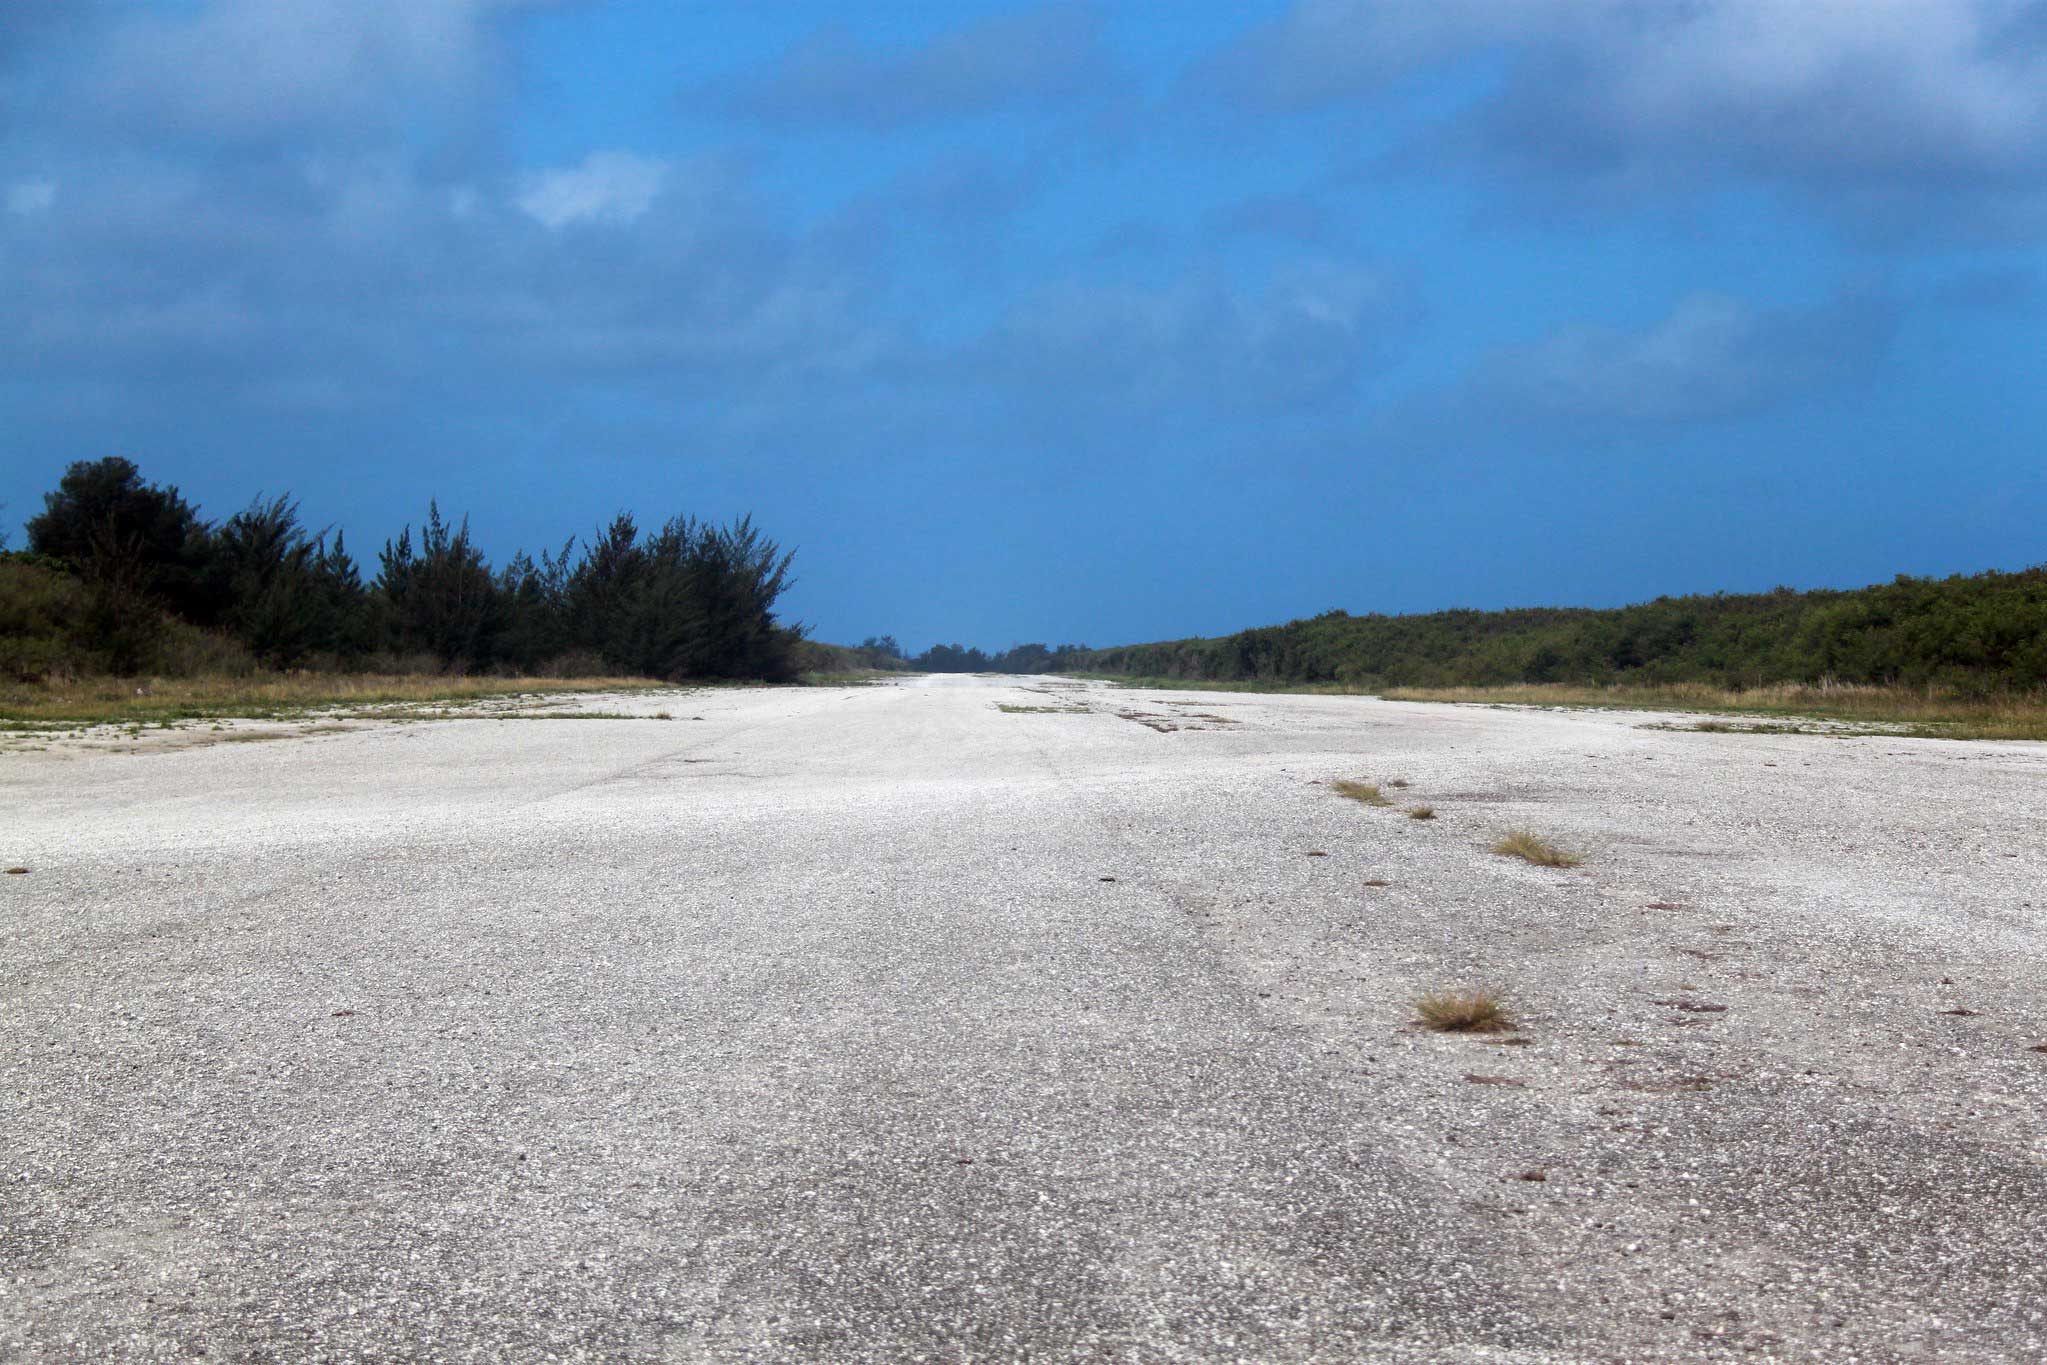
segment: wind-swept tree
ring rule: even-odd
[[[685,667],[676,675],[783,680],[796,673],[795,648],[803,629],[778,626],[772,609],[789,586],[793,552],[783,552],[754,527],[749,515],[728,527],[697,525],[688,559],[689,581],[698,606],[694,631],[688,640]]]
[[[637,639],[634,618],[643,588],[647,557],[640,545],[637,522],[630,513],[621,512],[590,540],[567,584],[565,600],[569,635],[577,646],[598,652],[613,669],[644,674],[651,672],[643,642]]]
[[[643,539],[632,516],[621,514],[590,543],[569,582],[566,595],[572,632],[579,644],[597,650],[614,670],[650,676],[785,679],[797,673],[795,647],[802,630],[778,624],[773,609],[788,585],[792,556],[764,537],[746,517],[726,528],[684,517],[674,518]]]
[[[324,533],[310,537],[299,521],[297,504],[282,494],[267,501],[260,498],[222,524],[215,534],[209,570],[215,592],[225,604],[221,621],[260,661],[274,667],[292,667],[317,653],[345,656],[362,651],[364,594],[358,573],[338,533],[331,548]]]
[[[380,574],[376,586],[384,645],[400,653],[431,653],[446,668],[474,668],[488,662],[503,615],[498,586],[481,552],[472,542],[467,519],[453,527],[442,518],[436,502],[432,502],[415,550],[409,523],[380,553]]]
[[[499,595],[505,611],[505,623],[498,642],[499,653],[516,667],[526,670],[537,670],[559,659],[576,645],[570,613],[569,594],[574,537],[568,538],[557,555],[543,550],[537,562],[522,550],[498,574]]]

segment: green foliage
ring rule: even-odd
[[[409,523],[380,553],[380,573],[375,585],[379,633],[385,647],[402,654],[426,653],[438,658],[444,668],[463,670],[488,662],[503,624],[503,600],[482,553],[472,542],[466,517],[459,526],[450,526],[432,501],[416,550]]]
[[[87,597],[79,636],[104,658],[107,669],[122,676],[143,671],[155,660],[166,633],[167,616],[153,590],[162,580],[139,538],[118,542],[102,527],[81,567]]]
[[[1187,680],[1343,684],[1365,688],[1475,686],[1559,682],[1595,685],[1704,682],[1734,690],[1788,682],[1900,683],[1978,693],[2039,687],[2047,678],[2047,567],[1937,579],[1904,578],[1860,590],[1670,597],[1618,609],[1455,610],[1414,616],[1352,616],[1340,611],[1218,638],[1181,640],[1092,651],[1069,666],[1082,671]]]
[[[508,608],[508,621],[497,642],[501,656],[523,671],[533,673],[568,655],[577,645],[569,614],[570,559],[576,542],[571,536],[555,555],[543,550],[538,561],[521,551],[498,574],[497,587]]]
[[[87,662],[76,631],[86,614],[86,594],[83,584],[64,570],[63,562],[31,554],[0,554],[0,677],[25,680],[74,671]]]
[[[803,671],[801,627],[778,625],[772,608],[788,587],[792,553],[783,552],[746,518],[724,527],[677,516],[643,539],[632,516],[622,513],[589,545],[581,562],[562,581],[564,615],[571,645],[595,651],[615,671],[646,677],[790,680]]]
[[[175,488],[144,483],[137,465],[121,457],[73,463],[62,476],[58,489],[44,496],[44,511],[26,523],[30,551],[72,562],[89,581],[104,585],[99,599],[104,619],[131,631],[137,628],[134,596],[157,600],[197,624],[213,624],[220,602],[207,574],[212,532]]]
[[[196,627],[171,616],[114,571],[118,566],[96,565],[81,577],[65,561],[28,552],[0,555],[0,680],[30,682],[87,675],[128,674],[144,671],[178,674],[203,671],[232,675],[246,672],[255,662],[235,642],[219,632]]]
[[[298,666],[315,654],[346,656],[361,654],[368,639],[367,598],[357,570],[338,533],[331,548],[325,535],[310,538],[298,521],[296,504],[281,496],[267,502],[258,500],[223,524],[215,534],[210,571],[223,607],[222,623],[262,664],[280,668]]]
[[[1025,674],[1071,671],[1078,669],[1093,652],[1083,645],[1063,644],[1053,649],[1042,643],[1018,644],[1005,651],[991,655],[978,648],[966,647],[956,643],[934,645],[909,663],[914,667],[925,672],[989,672]]]
[[[360,666],[375,659],[388,670],[586,672],[593,668],[660,678],[793,679],[802,669],[803,628],[779,623],[773,609],[789,586],[792,558],[745,518],[724,527],[678,516],[644,539],[630,515],[620,515],[572,565],[574,538],[536,560],[522,552],[494,573],[464,522],[449,522],[431,501],[423,527],[406,527],[380,551],[377,581],[366,587],[340,533],[309,534],[289,496],[259,499],[215,529],[173,490],[147,485],[132,462],[113,459],[73,465],[30,527],[33,554],[6,556],[0,594],[0,671],[27,678],[82,672],[133,673]]]
[[[915,668],[927,672],[953,672],[960,673],[990,671],[990,656],[980,649],[967,647],[954,643],[933,645],[913,660]]]

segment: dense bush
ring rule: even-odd
[[[33,555],[0,553],[0,678],[28,679],[79,671],[88,661],[78,635],[86,615],[86,593],[83,584],[66,571],[65,563]]]
[[[1075,667],[1120,675],[1228,681],[1329,682],[1371,687],[1489,685],[1523,682],[1616,683],[1706,682],[1734,689],[1786,682],[1903,683],[1966,691],[2029,689],[2047,683],[2047,566],[1934,580],[1909,578],[1858,590],[1671,597],[1617,609],[1458,610],[1411,616],[1352,616],[1340,611],[1230,635],[1091,651]]]
[[[109,601],[102,582],[87,581],[73,572],[67,562],[30,553],[0,554],[0,681],[26,681],[136,671],[138,666],[170,675],[200,672],[240,674],[256,668],[256,660],[232,637],[186,623],[141,597],[128,602]]]

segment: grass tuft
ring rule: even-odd
[[[1408,818],[1416,820],[1432,820],[1436,818],[1436,813],[1433,807],[1423,803],[1412,808],[1408,812]]]
[[[1386,807],[1393,804],[1383,793],[1378,785],[1350,780],[1338,780],[1331,784],[1333,790],[1339,795],[1368,806]]]
[[[1432,1031],[1490,1033],[1506,1031],[1513,1028],[1503,1000],[1497,992],[1481,989],[1437,991],[1422,995],[1413,1003],[1421,1024]]]
[[[1492,851],[1497,855],[1521,858],[1534,865],[1557,868],[1568,868],[1581,866],[1583,858],[1547,842],[1527,831],[1513,831],[1493,845]]]

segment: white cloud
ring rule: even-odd
[[[7,210],[14,215],[27,217],[49,211],[56,202],[58,190],[56,183],[47,179],[35,178],[15,182],[7,188],[5,199]]]
[[[1550,159],[1613,155],[1731,163],[1756,168],[1882,173],[2010,172],[2047,162],[2047,21],[2035,0],[1575,0],[1567,5],[1515,0],[1300,0],[1283,18],[1253,30],[1212,59],[1197,77],[1204,89],[1255,109],[1288,109],[1369,97],[1419,69],[1491,51],[1511,56],[1513,73],[1484,125],[1496,143]]]
[[[536,173],[528,177],[517,201],[519,209],[551,230],[581,222],[628,225],[646,214],[666,183],[673,163],[664,158],[645,157],[625,152],[593,152],[579,165]]]
[[[210,0],[194,6],[132,12],[108,34],[88,82],[93,107],[114,118],[143,117],[163,126],[233,139],[264,139],[314,127],[353,135],[411,120],[423,109],[459,109],[476,96],[502,55],[496,19],[534,0]]]
[[[1686,10],[1652,31],[1624,29],[1586,54],[1587,64],[1610,62],[1611,78],[1597,89],[1589,111],[1641,145],[1720,143],[1741,159],[1851,169],[1950,164],[2001,170],[2047,153],[2047,49],[2004,37],[2021,10],[2003,0],[1866,0],[1852,5],[1783,0],[1725,0]]]
[[[1681,298],[1666,316],[1637,329],[1580,323],[1557,329],[1539,342],[1497,353],[1480,374],[1479,390],[1512,409],[1569,417],[1644,422],[1700,419],[1759,409],[1782,400],[1869,376],[1885,356],[1894,324],[1894,306],[1874,296],[1850,295],[1809,306],[1759,309],[1728,295],[1697,293]]]

